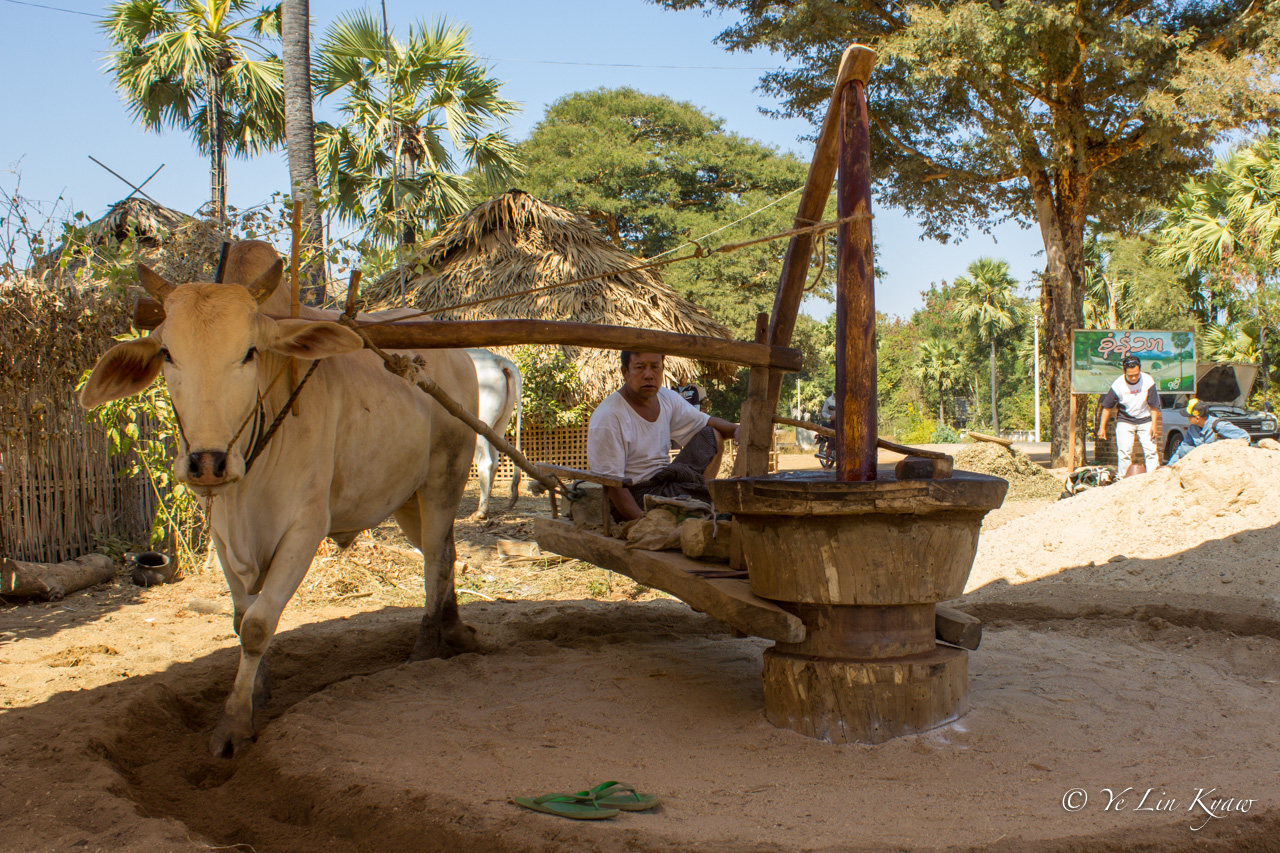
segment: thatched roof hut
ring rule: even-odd
[[[370,310],[410,307],[433,312],[430,319],[543,319],[626,326],[724,338],[731,333],[702,308],[682,298],[652,270],[637,270],[641,262],[611,244],[586,218],[513,189],[455,219],[438,236],[418,248],[404,264],[404,297],[400,292],[400,270],[391,270],[361,291]],[[561,349],[577,365],[586,403],[593,405],[619,387],[617,352],[565,346]],[[667,382],[691,382],[701,376],[729,382],[734,368],[673,357],[667,359]],[[560,288],[523,293],[531,289],[608,272],[606,277]],[[505,294],[511,297],[462,308],[449,307]]]
[[[113,204],[104,216],[78,230],[71,248],[75,256],[69,259],[65,269],[60,269],[59,261],[69,245],[65,242],[40,259],[37,271],[45,280],[60,275],[72,275],[85,266],[85,250],[92,252],[96,260],[103,260],[132,235],[135,240],[138,258],[169,279],[176,281],[190,281],[209,277],[218,260],[223,234],[210,223],[139,197],[130,197]]]

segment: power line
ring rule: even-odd
[[[98,14],[77,10],[73,10],[30,2],[26,2],[26,0],[4,0],[4,2],[31,7],[85,16],[93,18],[98,18]]]
[[[774,71],[775,67],[711,66],[657,65],[621,63],[602,63],[550,60],[502,58],[486,56],[477,56],[478,59],[493,62],[507,62],[533,64],[560,65],[591,67],[603,67],[678,70],[713,70],[736,71]]]

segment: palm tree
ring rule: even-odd
[[[999,433],[996,381],[996,343],[1001,333],[1013,328],[1019,317],[1019,308],[1014,292],[1018,283],[1009,273],[1009,263],[988,258],[980,258],[969,265],[967,275],[957,277],[954,282],[958,296],[958,314],[981,339],[989,343],[990,356],[992,425],[994,433]]]
[[[346,119],[342,126],[317,123],[317,152],[325,194],[332,202],[340,221],[364,225],[366,236],[377,246],[402,238],[412,243],[418,231],[433,231],[444,221],[468,209],[470,178],[458,173],[456,153],[487,183],[505,183],[518,172],[514,149],[503,133],[489,129],[515,111],[517,106],[499,95],[500,82],[490,76],[466,47],[468,30],[443,22],[411,26],[406,43],[396,40],[365,11],[341,16],[327,31],[316,54],[316,82],[322,97],[341,92],[339,109]]]
[[[932,337],[917,345],[917,362],[912,372],[920,382],[936,385],[939,399],[938,421],[940,427],[946,424],[943,405],[944,391],[954,389],[959,382],[963,363],[955,342],[938,337]]]
[[[1272,305],[1267,296],[1268,279],[1280,268],[1280,131],[1274,131],[1220,160],[1206,180],[1188,183],[1167,211],[1158,256],[1190,273],[1207,272],[1236,283],[1246,293],[1252,290],[1259,323],[1259,343],[1264,393],[1267,387],[1266,336]]]
[[[250,156],[277,147],[283,137],[283,107],[280,60],[263,46],[264,39],[275,35],[276,11],[253,11],[246,0],[122,0],[109,8],[101,25],[114,49],[108,55],[107,64],[133,116],[148,130],[159,132],[168,126],[188,131],[199,150],[211,157],[211,199],[214,215],[222,222],[226,208],[226,155]]]
[[[301,204],[300,211],[302,242],[300,253],[307,258],[306,266],[299,274],[305,281],[300,297],[304,303],[318,307],[323,304],[325,296],[323,229],[316,198],[318,183],[316,166],[309,37],[309,0],[282,0],[280,29],[282,42],[285,133],[292,197]]]

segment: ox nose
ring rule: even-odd
[[[225,451],[198,451],[190,453],[188,463],[188,470],[189,478],[192,482],[204,484],[217,484],[226,479],[227,455]]]

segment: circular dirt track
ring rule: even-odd
[[[1275,849],[1280,798],[1279,624],[1253,615],[1251,637],[1209,628],[1206,619],[1099,606],[1054,611],[1007,603],[982,615],[988,624],[982,647],[970,656],[970,714],[954,724],[875,747],[826,745],[771,726],[764,720],[759,672],[764,640],[730,638],[723,627],[674,601],[639,604],[507,602],[466,607],[488,651],[447,660],[399,665],[411,642],[414,624],[404,619],[302,629],[284,636],[272,653],[278,700],[259,720],[260,740],[234,762],[208,758],[204,741],[234,662],[229,656],[147,689],[99,750],[122,775],[146,815],[169,817],[216,844],[249,844],[258,853],[317,851],[776,851],[980,848],[996,850]],[[604,821],[574,822],[517,808],[509,798],[574,789],[617,778],[664,799],[659,809]]]

